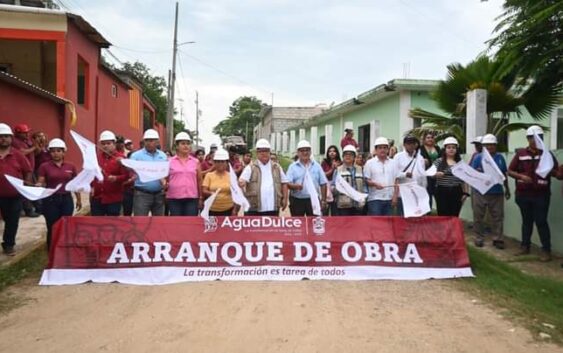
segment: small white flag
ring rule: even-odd
[[[83,159],[83,169],[87,170],[91,170],[95,172],[95,176],[99,181],[103,181],[103,175],[101,169],[98,164],[96,149],[96,145],[71,129],[70,133],[73,138],[79,147],[81,151]]]
[[[496,184],[496,183],[492,176],[482,173],[474,169],[466,163],[461,161],[451,167],[452,174],[465,182],[474,188],[478,190],[481,194],[485,194],[490,188]]]
[[[536,174],[544,178],[553,170],[554,164],[553,158],[549,150],[545,148],[545,145],[543,141],[535,131],[534,133],[534,137],[536,148],[542,150],[542,154],[541,154],[539,163],[536,169]]]
[[[342,177],[340,173],[337,173],[337,176],[335,180],[335,186],[338,191],[339,192],[351,198],[355,201],[360,203],[365,201],[368,195],[364,193],[359,192],[354,188]]]
[[[250,208],[250,205],[238,183],[236,174],[232,165],[231,165],[229,169],[230,179],[230,183],[231,195],[234,203],[242,207],[245,212]]]
[[[8,175],[4,175],[10,184],[23,196],[27,199],[31,201],[35,201],[46,198],[50,196],[56,192],[61,188],[62,184],[58,184],[56,188],[52,189],[40,187],[25,186],[23,180]]]
[[[169,175],[169,161],[140,161],[129,159],[122,159],[121,161],[122,165],[135,171],[139,179],[142,183],[163,179]]]
[[[303,191],[309,194],[311,202],[313,214],[318,216],[322,216],[322,212],[318,193],[314,183],[311,177],[308,169],[307,168],[303,181]]]
[[[437,169],[435,165],[432,165],[430,168],[425,171],[425,175],[429,177],[431,177],[435,175],[437,171]]]
[[[399,184],[401,199],[403,206],[404,216],[405,218],[414,217],[419,217],[424,215],[431,211],[429,200],[429,196],[426,189],[416,183],[410,183],[406,184]]]
[[[494,180],[496,184],[501,184],[504,182],[505,178],[504,174],[501,171],[487,149],[483,148],[482,154],[482,158],[481,162],[484,174],[491,176]]]
[[[209,220],[209,212],[212,205],[217,197],[218,193],[222,190],[219,187],[212,195],[206,199],[204,203],[204,207],[199,215],[207,221]]]
[[[65,185],[65,190],[72,192],[79,192],[90,193],[91,189],[91,184],[95,177],[95,171],[91,170],[83,169],[79,174]]]

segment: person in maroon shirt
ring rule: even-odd
[[[233,146],[232,145],[229,149],[229,163],[232,167],[237,177],[239,177],[244,167],[239,157],[237,147]]]
[[[359,145],[358,144],[356,140],[353,137],[354,132],[353,129],[351,129],[347,128],[346,130],[345,128],[345,135],[340,142],[341,148],[343,148],[348,145],[352,145],[357,149]]]
[[[35,152],[39,149],[33,142],[30,138],[30,134],[31,130],[28,125],[24,124],[17,124],[14,129],[15,134],[12,140],[12,146],[17,149],[27,158],[33,172],[35,169]],[[23,209],[27,217],[38,217],[39,215],[35,210],[32,202],[26,199],[23,199],[22,202]],[[34,177],[32,174],[32,179],[35,180]]]
[[[0,123],[0,211],[4,220],[4,226],[2,247],[5,254],[11,256],[15,255],[15,241],[19,223],[20,213],[22,209],[22,200],[16,189],[7,180],[3,175],[8,175],[25,180],[29,186],[32,182],[32,169],[26,157],[15,148],[12,147],[13,134],[11,129],[7,124]]]
[[[558,162],[549,150],[545,151],[539,150],[534,142],[534,132],[543,140],[543,130],[538,126],[535,125],[528,128],[527,133],[528,147],[517,150],[508,168],[508,174],[516,180],[516,185],[515,200],[520,209],[522,221],[521,250],[515,255],[524,255],[530,253],[531,240],[534,222],[536,225],[542,246],[542,252],[540,256],[540,261],[546,262],[551,260],[551,235],[548,220],[548,215],[551,195],[550,180],[551,176],[557,177]],[[553,159],[554,166],[550,173],[544,178],[535,173],[538,166],[542,153],[549,153]]]
[[[104,176],[103,183],[96,180],[93,183],[93,188],[91,200],[91,216],[119,216],[123,199],[124,185],[130,178],[129,172],[121,164],[120,160],[124,157],[116,148],[116,137],[112,132],[105,130],[100,135],[101,153],[98,154],[98,162]]]
[[[54,188],[61,183],[62,185],[56,193],[42,200],[43,207],[42,211],[46,221],[47,231],[47,250],[50,250],[52,235],[52,227],[62,216],[72,216],[74,209],[73,199],[71,193],[65,190],[66,184],[76,176],[77,172],[74,165],[64,161],[64,157],[66,150],[66,145],[63,140],[56,138],[50,141],[48,146],[51,156],[51,160],[42,164],[38,170],[38,179],[37,186],[49,188]],[[81,198],[79,193],[75,193],[76,199],[76,209],[80,210],[82,206]]]

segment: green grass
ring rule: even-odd
[[[280,164],[284,171],[288,171],[287,170],[289,166],[293,161],[293,160],[285,156],[279,155],[278,153],[278,159]]]
[[[526,274],[510,265],[503,262],[484,252],[468,246],[469,254],[475,278],[463,279],[457,282],[461,287],[480,296],[487,302],[498,308],[506,309],[508,316],[526,326],[538,337],[539,332],[550,334],[554,343],[563,344],[563,282],[549,278]],[[546,327],[543,323],[554,325],[554,329]]]

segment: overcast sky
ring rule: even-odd
[[[180,2],[178,42],[196,41],[181,46],[177,68],[176,105],[190,129],[195,129],[195,90],[199,92],[201,112],[200,133],[205,146],[220,139],[211,133],[212,128],[228,115],[228,106],[241,95],[253,95],[268,103],[273,99],[276,106],[310,106],[320,103],[340,102],[396,78],[444,79],[447,65],[453,62],[467,63],[487,48],[484,42],[488,40],[495,25],[495,19],[501,12],[503,0],[298,0],[184,0]],[[122,0],[61,0],[72,11],[83,16],[114,45],[110,50],[121,62],[140,60],[148,65],[154,74],[166,76],[171,65],[175,0],[138,1]]]

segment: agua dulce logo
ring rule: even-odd
[[[231,218],[227,216],[223,220],[218,227],[218,225],[216,218],[212,224],[205,223],[205,232],[215,232],[219,227],[223,228],[229,228],[235,231],[240,231],[244,228],[282,228],[299,229],[303,224],[302,219],[279,217],[273,217],[265,216],[258,218],[249,218],[245,217],[237,218]]]

